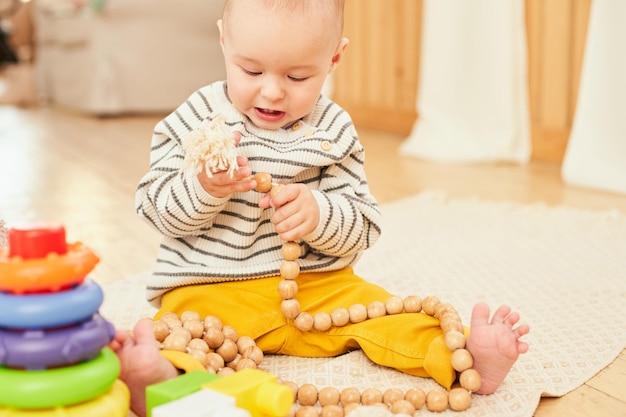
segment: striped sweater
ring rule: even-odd
[[[276,183],[304,183],[312,190],[320,209],[320,221],[317,228],[301,240],[300,270],[308,272],[336,270],[354,264],[362,251],[374,244],[380,234],[380,212],[376,201],[369,191],[364,170],[364,151],[348,114],[336,104],[322,96],[310,114],[286,129],[267,130],[256,127],[249,119],[234,108],[227,95],[225,82],[220,81],[200,89],[190,96],[187,101],[156,125],[152,139],[149,171],[140,181],[136,191],[136,212],[164,236],[160,246],[155,267],[147,287],[147,299],[157,307],[163,293],[177,286],[249,279],[278,275],[282,261],[281,248],[283,242],[277,236],[270,221],[273,210],[259,208],[258,203],[263,194],[255,191],[233,194],[225,198],[214,197],[203,189],[193,170],[183,169],[184,154],[182,145],[189,132],[197,128],[203,120],[222,116],[230,130],[241,132],[242,137],[237,149],[238,154],[246,156],[253,172],[268,172]]]

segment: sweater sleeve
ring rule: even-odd
[[[205,96],[209,92],[205,89],[198,91],[170,115],[157,124],[153,133],[150,152],[150,169],[139,182],[135,196],[136,210],[139,215],[166,237],[180,237],[198,234],[198,230],[210,227],[211,221],[222,209],[229,199],[213,197],[203,189],[194,170],[183,170],[184,154],[181,142],[189,132],[193,130],[210,114],[211,110]]]
[[[381,232],[381,214],[375,198],[370,193],[364,170],[365,152],[361,144],[356,138],[356,131],[351,127],[342,134],[353,136],[353,145],[349,154],[339,162],[328,166],[323,170],[318,188],[313,192],[320,209],[320,221],[317,228],[304,239],[313,250],[338,257],[344,257],[353,256],[370,247],[377,241]]]

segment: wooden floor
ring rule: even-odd
[[[64,224],[70,241],[80,240],[92,247],[101,256],[101,261],[91,276],[101,283],[109,283],[151,268],[159,240],[158,235],[139,219],[134,213],[134,192],[136,184],[147,168],[150,136],[158,117],[99,118],[83,117],[70,112],[52,109],[24,109],[0,105],[0,217],[11,224],[36,221],[50,221]],[[367,152],[367,167],[370,185],[381,204],[429,189],[440,189],[454,197],[477,196],[491,200],[508,200],[526,203],[542,201],[550,205],[566,205],[594,209],[616,208],[626,212],[626,197],[568,186],[561,182],[558,166],[542,164],[519,166],[506,164],[464,165],[441,165],[399,157],[397,151],[403,138],[378,132],[361,130],[361,136]],[[543,399],[536,413],[540,417],[554,416],[583,417],[626,416],[626,354],[624,350],[615,362],[577,390],[560,399]]]

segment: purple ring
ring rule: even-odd
[[[53,367],[73,365],[80,362],[95,359],[103,347],[113,339],[115,332],[114,326],[96,313],[91,319],[72,326],[58,329],[45,329],[20,331],[0,329],[0,363],[11,368],[21,368],[29,370],[41,370]]]

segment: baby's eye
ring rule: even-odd
[[[293,81],[299,82],[304,81],[308,79],[308,77],[302,77],[288,76],[289,79]]]
[[[247,70],[249,69],[242,68],[243,71],[247,74],[253,76],[257,76],[262,74],[262,72]]]

